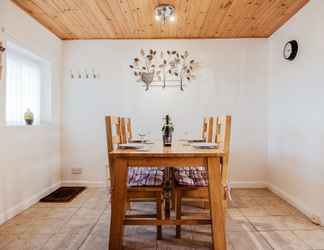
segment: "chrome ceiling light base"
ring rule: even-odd
[[[162,5],[158,5],[155,9],[155,17],[157,21],[161,21],[164,25],[165,24],[169,21],[173,22],[174,20],[175,22],[175,8],[173,5],[167,4],[160,4]]]

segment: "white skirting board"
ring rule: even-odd
[[[319,215],[313,213],[312,210],[313,209],[308,208],[308,206],[299,200],[288,194],[278,187],[270,183],[268,183],[267,186],[267,188],[284,200],[294,207],[296,208],[311,220],[316,224],[321,224],[319,225],[324,226],[324,221],[322,220],[321,222],[321,219]]]
[[[230,182],[231,189],[232,188],[263,188],[267,188],[267,183],[263,181],[232,181],[234,182]]]
[[[38,201],[57,189],[62,186],[76,186],[97,187],[106,187],[106,184],[103,182],[80,181],[79,181],[62,181],[64,182],[59,182],[47,188],[35,195],[29,198],[24,200],[15,206],[9,209],[3,213],[0,213],[0,225],[4,223],[8,220],[12,218],[37,203]]]
[[[307,207],[307,205],[288,194],[282,190],[278,187],[266,182],[262,181],[257,181],[255,182],[231,182],[231,187],[234,188],[267,188],[274,193],[284,200],[297,209],[301,212],[316,224],[321,224],[321,226],[324,226],[324,221],[320,219],[319,215],[313,213],[312,210]]]
[[[61,184],[59,181],[58,183],[54,184],[51,186],[47,188],[46,188],[37,194],[36,194],[31,197],[20,202],[20,203],[13,207],[9,209],[5,212],[1,214],[0,215],[0,225],[12,218],[18,214],[22,212],[35,204],[42,198],[46,196],[61,186]]]
[[[100,181],[93,181],[75,180],[70,180],[68,181],[62,181],[61,185],[64,186],[68,186],[66,187],[73,186],[77,186],[94,187],[106,187],[107,185],[107,183]]]

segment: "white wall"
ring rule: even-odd
[[[0,33],[0,36],[9,38],[20,45],[30,50],[35,54],[49,61],[52,65],[52,92],[53,124],[48,126],[32,127],[5,127],[5,82],[0,80],[0,224],[5,220],[19,212],[24,208],[29,206],[39,198],[54,187],[58,185],[61,179],[60,158],[60,88],[62,57],[62,42],[8,0],[0,0],[0,27],[5,29],[7,33]]]
[[[268,136],[269,140],[268,163],[269,182],[274,190],[278,191],[309,215],[317,215],[321,217],[324,224],[324,197],[322,192],[324,188],[324,69],[324,1],[318,0],[313,0],[282,28],[271,37],[269,85],[269,125]],[[282,58],[282,49],[285,43],[293,39],[299,40],[300,49],[299,54],[295,61],[289,62]]]
[[[175,123],[177,136],[181,137],[185,131],[189,131],[193,135],[199,135],[203,115],[231,114],[233,118],[233,128],[231,170],[231,180],[249,185],[262,184],[265,178],[266,152],[266,76],[268,48],[268,40],[260,39],[241,39],[239,40],[174,40],[88,41],[72,41],[64,42],[64,67],[65,71],[63,91],[62,142],[62,165],[64,170],[63,181],[85,181],[94,184],[104,182],[106,175],[106,155],[104,117],[109,114],[128,116],[134,118],[135,128],[151,132],[154,137],[160,138],[160,131],[161,118],[163,114],[170,113]],[[179,89],[169,88],[165,89],[155,88],[147,92],[135,80],[128,66],[134,58],[138,55],[141,48],[148,49],[171,49],[188,50],[191,56],[201,63],[201,68],[197,75],[197,80],[193,81],[182,93]],[[81,70],[85,68],[95,68],[101,76],[99,81],[70,80],[70,70]],[[79,167],[83,169],[83,175],[71,175],[71,167]]]
[[[319,0],[314,0],[269,39],[207,40],[77,41],[64,42],[64,58],[62,58],[62,42],[29,17],[8,0],[0,0],[0,23],[17,43],[51,62],[53,67],[53,124],[49,126],[27,128],[21,127],[6,127],[4,122],[5,82],[0,80],[0,223],[33,203],[42,195],[59,185],[61,178],[60,166],[63,167],[63,181],[74,183],[102,184],[106,176],[105,164],[106,160],[104,116],[108,114],[124,115],[134,118],[136,130],[150,131],[155,138],[160,137],[159,129],[162,115],[170,112],[176,124],[176,136],[181,137],[185,131],[199,135],[202,117],[206,115],[229,114],[233,115],[233,128],[231,170],[231,179],[234,183],[251,186],[268,182],[271,188],[296,205],[309,215],[319,215],[324,222],[324,199],[320,191],[324,188],[323,141],[324,137],[323,98],[324,65],[323,61],[324,41],[323,23],[324,3]],[[177,89],[153,89],[147,92],[135,82],[128,67],[132,59],[137,56],[140,48],[188,50],[202,65],[197,78],[182,93]],[[296,38],[300,44],[300,54],[294,62],[288,62],[282,59],[282,48],[285,42]],[[95,81],[70,80],[69,70],[81,70],[85,68],[95,68],[100,74],[100,79]],[[62,107],[62,130],[60,130],[60,83],[63,60],[65,65]],[[71,175],[71,167],[82,167],[82,176]]]

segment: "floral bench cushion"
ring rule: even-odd
[[[174,176],[176,181],[178,185],[183,186],[198,186],[202,187],[208,186],[208,175],[207,171],[205,167],[186,167],[184,168],[179,168],[175,170]]]
[[[164,173],[162,169],[154,167],[147,168],[147,167],[143,168],[137,167],[133,167],[128,169],[128,187],[133,187],[154,186],[161,186],[163,183],[163,179]]]

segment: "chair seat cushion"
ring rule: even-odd
[[[139,167],[133,167],[128,169],[128,187],[136,187],[157,186],[161,186],[163,183],[163,179],[164,173],[162,169],[154,167],[147,167],[143,168]]]
[[[187,167],[183,168],[179,168],[175,170],[174,175],[176,181],[178,185],[183,186],[197,186],[204,187],[208,186],[208,173],[205,167]]]

